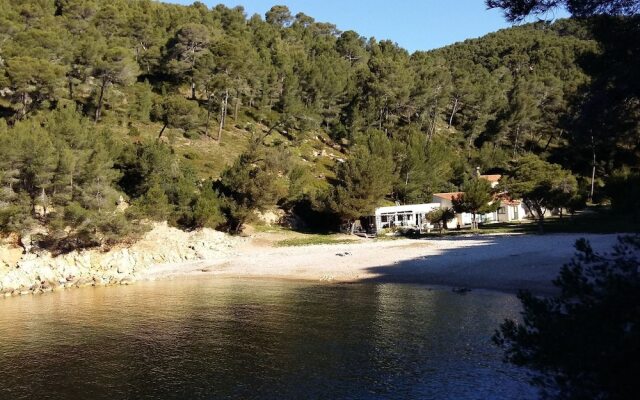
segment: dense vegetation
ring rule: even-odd
[[[108,243],[137,230],[139,220],[166,220],[185,229],[208,226],[236,232],[259,210],[276,205],[304,217],[309,225],[335,225],[369,212],[382,201],[416,202],[428,200],[433,192],[456,190],[467,184],[477,166],[485,172],[515,172],[522,156],[561,165],[572,180],[571,195],[589,196],[593,180],[595,202],[609,196],[604,186],[612,179],[618,198],[628,202],[626,181],[637,179],[639,111],[637,65],[637,19],[605,17],[523,25],[434,51],[410,54],[392,42],[363,38],[353,31],[341,32],[304,14],[292,16],[286,7],[276,5],[264,16],[246,16],[242,8],[208,7],[198,2],[188,7],[143,0],[0,0],[0,226],[4,231],[25,232],[39,226],[43,243],[64,249]]]

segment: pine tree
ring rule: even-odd
[[[472,229],[478,229],[477,215],[495,211],[499,206],[499,202],[494,200],[490,184],[487,180],[476,177],[466,183],[463,187],[463,192],[452,199],[453,207],[457,213],[472,213]]]
[[[198,59],[208,52],[208,46],[211,40],[211,36],[208,28],[201,24],[191,23],[182,27],[178,30],[169,50],[171,59],[167,64],[168,70],[182,81],[189,81],[191,89],[191,99],[196,100],[196,83],[194,78]]]
[[[15,92],[15,102],[18,110],[17,119],[23,119],[26,117],[28,112],[44,101],[55,97],[55,89],[64,76],[65,68],[47,60],[25,56],[21,56],[8,59],[5,67],[5,71],[9,86]]]
[[[368,135],[361,137],[346,161],[336,164],[335,171],[337,181],[328,199],[328,208],[338,215],[343,222],[348,223],[352,232],[354,228],[356,220],[362,216],[371,215],[384,196],[390,193],[394,176],[391,144],[384,133],[377,131],[371,131]]]
[[[94,119],[96,122],[100,120],[106,93],[109,86],[113,84],[127,85],[133,83],[139,72],[138,66],[132,58],[129,50],[124,48],[118,47],[111,48],[109,47],[100,52],[94,62],[94,74],[100,81]]]
[[[177,95],[173,95],[163,99],[163,103],[158,105],[156,115],[161,121],[163,125],[158,135],[159,140],[167,127],[171,128],[180,129],[186,133],[194,129],[200,125],[200,117],[199,119],[200,110],[196,102],[188,100],[181,96]]]
[[[560,165],[549,163],[532,154],[528,154],[513,163],[504,186],[513,198],[522,198],[524,203],[537,220],[540,233],[543,233],[545,215],[555,207],[566,207],[571,199],[577,194],[577,180],[569,171],[563,169]]]
[[[223,208],[227,217],[228,230],[233,233],[240,233],[245,223],[250,220],[255,210],[262,211],[267,207],[276,203],[279,198],[285,196],[286,188],[277,183],[278,170],[284,169],[284,165],[273,163],[275,158],[262,144],[259,138],[253,138],[249,148],[229,167],[223,172],[219,183],[220,191],[226,201]]]

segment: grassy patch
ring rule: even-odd
[[[613,214],[607,209],[600,209],[595,207],[573,216],[565,216],[562,218],[556,216],[544,219],[544,233],[593,233],[597,234],[618,233],[635,233],[640,232],[640,221],[636,221],[630,216]],[[538,233],[538,227],[536,222],[513,224],[506,223],[496,224],[492,224],[481,227],[481,233]]]
[[[556,216],[552,217],[547,217],[544,222],[544,233],[590,233],[597,234],[620,233],[636,233],[640,232],[640,221],[636,221],[632,216],[614,214],[608,208],[600,207],[591,207],[579,214],[566,216],[562,218]],[[459,230],[449,230],[441,233],[437,232],[423,233],[418,237],[433,237],[454,236],[473,233],[482,234],[509,234],[538,233],[538,226],[536,221],[525,221],[527,222],[509,223],[496,223],[481,225],[478,231],[472,231],[468,228],[464,228]]]
[[[303,246],[314,245],[337,244],[347,244],[354,243],[358,241],[357,239],[347,239],[343,237],[339,236],[327,235],[308,235],[310,236],[280,240],[274,244],[278,247],[288,247]]]
[[[586,213],[569,218],[552,218],[545,222],[544,228],[547,233],[635,233],[640,232],[640,221],[636,220],[630,215],[620,215],[614,214],[605,209],[605,210]]]
[[[289,229],[278,225],[271,225],[259,223],[258,223],[250,225],[254,228],[254,232],[261,233],[286,233],[293,232]]]

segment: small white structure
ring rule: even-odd
[[[497,211],[490,213],[478,215],[477,220],[482,223],[501,222],[511,222],[524,220],[528,214],[521,201],[511,199],[506,192],[496,195],[496,199],[500,201],[500,206]],[[449,193],[437,193],[433,195],[433,202],[439,204],[442,208],[446,207],[453,208],[452,199],[462,194],[462,192],[451,192]],[[453,228],[459,227],[472,224],[473,216],[469,213],[457,213],[455,219],[450,222],[448,228]]]
[[[498,198],[500,202],[500,206],[497,211],[482,216],[481,221],[484,222],[515,222],[524,220],[529,215],[522,202],[522,201],[510,199],[506,194],[499,194]]]
[[[424,204],[400,205],[376,208],[375,213],[375,227],[377,231],[394,227],[400,227],[417,229],[421,230],[431,228],[431,226],[426,219],[426,214],[435,209],[439,208],[441,204],[435,203],[428,203]]]
[[[449,192],[447,193],[437,193],[433,194],[432,202],[438,204],[442,208],[453,208],[453,198],[454,198],[463,194],[463,192]],[[472,224],[473,217],[471,213],[456,213],[456,217],[452,220],[448,222],[447,229],[452,229],[463,226]]]

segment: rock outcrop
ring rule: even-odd
[[[204,260],[214,260],[228,257],[234,253],[234,249],[241,240],[211,229],[204,229],[192,232],[187,232],[169,227],[165,224],[158,224],[140,240],[129,246],[120,246],[105,252],[98,249],[75,251],[55,257],[48,252],[40,251],[23,254],[23,249],[10,245],[0,245],[0,296],[46,292],[63,288],[120,284],[132,284],[139,277],[155,265],[162,264]]]

